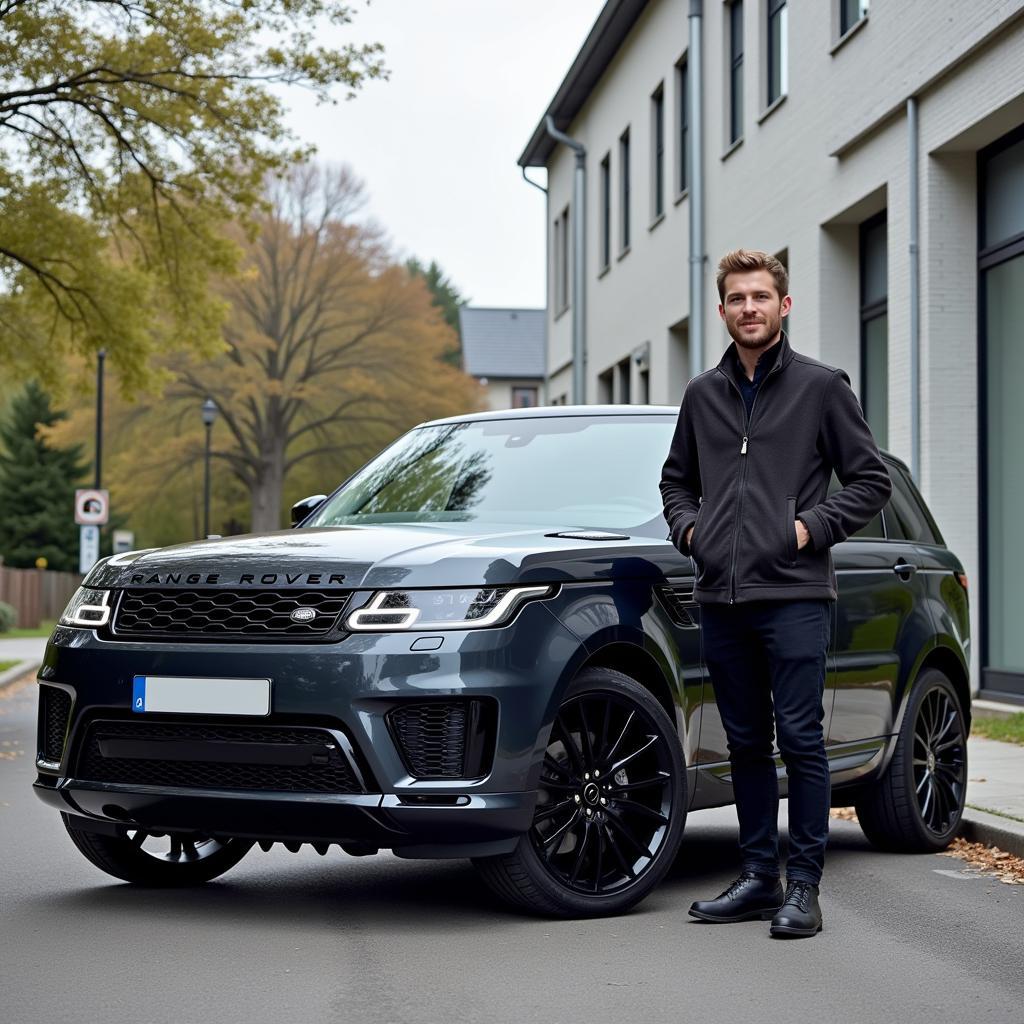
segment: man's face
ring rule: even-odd
[[[792,302],[788,295],[780,299],[774,280],[769,271],[761,269],[747,272],[732,272],[725,278],[725,293],[723,303],[719,305],[719,313],[730,335],[740,348],[755,349],[767,347],[780,334],[782,317],[788,314]]]

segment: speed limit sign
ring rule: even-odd
[[[108,522],[109,514],[109,492],[105,489],[78,489],[75,493],[75,523],[81,525],[103,525]]]

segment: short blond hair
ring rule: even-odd
[[[728,253],[719,260],[717,275],[717,284],[720,300],[724,302],[725,292],[725,279],[729,273],[743,273],[766,269],[772,276],[781,300],[788,294],[789,280],[787,268],[777,258],[763,251],[742,249],[742,248]]]

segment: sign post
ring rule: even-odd
[[[109,517],[109,492],[104,489],[92,488],[90,489],[77,489],[75,493],[75,522],[80,525],[80,549],[79,572],[83,575],[87,574],[99,558],[99,527],[107,522]]]

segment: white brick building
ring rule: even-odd
[[[704,336],[695,355],[701,369],[715,364],[729,340],[718,319],[714,272],[719,255],[740,245],[780,254],[789,267],[794,305],[789,328],[794,347],[847,370],[881,443],[910,464],[948,542],[964,562],[972,588],[974,686],[1024,696],[1024,507],[1024,0],[855,0],[609,0],[548,109],[557,128],[586,146],[585,273],[585,401],[677,403],[691,372],[690,256],[703,259]],[[518,162],[548,169],[548,262],[547,401],[572,401],[573,152],[548,134],[543,116]],[[696,172],[703,178],[703,251],[691,254],[689,230]],[[919,357],[914,375],[912,221],[915,193],[919,227],[917,289]],[[690,22],[699,13],[701,82],[691,77]],[[704,121],[699,140],[692,131],[695,102]]]

